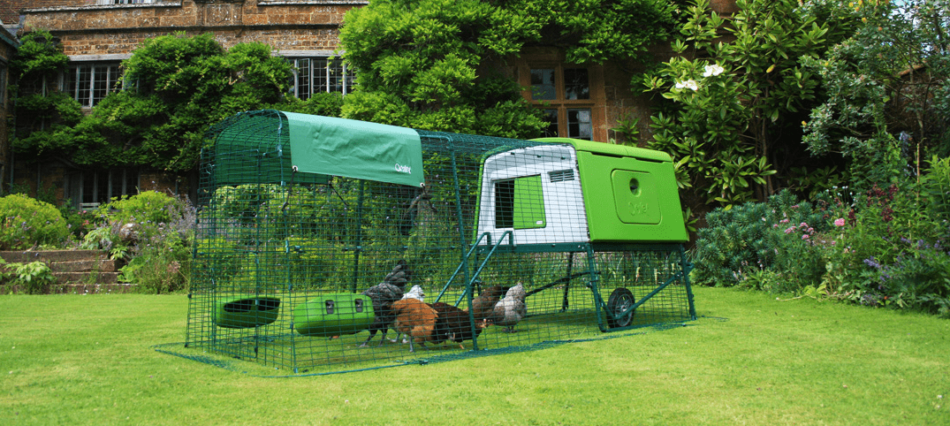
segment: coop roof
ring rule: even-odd
[[[418,132],[412,129],[360,121],[287,112],[281,112],[288,119],[292,164],[300,172],[339,176],[408,185],[419,187],[424,181],[421,142]]]

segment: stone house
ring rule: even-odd
[[[226,49],[240,42],[258,41],[268,44],[297,67],[293,94],[304,99],[315,91],[348,92],[354,85],[341,61],[331,61],[339,47],[338,32],[345,12],[369,2],[352,0],[96,0],[0,0],[0,17],[6,24],[15,24],[21,33],[43,28],[58,38],[70,60],[68,70],[58,82],[58,86],[90,109],[115,87],[114,82],[119,75],[119,65],[143,40],[176,32],[195,34],[211,32]],[[572,137],[604,142],[621,141],[627,136],[613,131],[622,120],[639,119],[640,139],[649,135],[649,99],[630,86],[631,77],[639,70],[632,64],[574,65],[565,63],[563,51],[557,48],[540,46],[529,48],[504,64],[509,75],[524,87],[526,99],[544,108],[552,122],[546,135]],[[187,180],[157,172],[130,169],[88,170],[62,159],[53,163],[16,167],[10,175],[11,182],[28,187],[33,194],[44,191],[59,200],[69,199],[76,207],[91,208],[116,196],[152,189],[188,194]],[[654,52],[658,61],[670,57],[668,49],[660,48]],[[714,0],[715,4],[734,4],[734,0]]]
[[[4,27],[0,27],[0,182],[9,177],[9,173],[11,161],[8,131],[8,113],[11,102],[8,87],[10,79],[9,66],[9,62],[14,55],[19,44],[19,42],[14,34]]]

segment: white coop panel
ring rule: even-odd
[[[492,155],[485,160],[482,176],[477,238],[486,232],[491,235],[490,242],[484,238],[479,244],[484,245],[497,243],[506,231],[512,231],[515,245],[589,242],[589,235],[575,149],[569,145],[556,145],[552,144],[516,149]]]

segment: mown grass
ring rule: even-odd
[[[152,345],[184,341],[187,300],[185,296],[112,295],[90,296],[0,296],[0,424],[507,424],[950,424],[950,322],[927,316],[805,300],[777,301],[774,296],[727,289],[696,288],[699,320],[685,327],[614,339],[569,344],[543,350],[337,375],[282,378],[258,377],[156,352]]]

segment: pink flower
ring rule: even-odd
[[[795,227],[789,227],[783,232],[787,234],[788,234],[792,233],[795,229]]]
[[[805,240],[809,239],[809,235],[807,234],[803,234],[802,237],[803,240]]]
[[[843,218],[839,218],[834,221],[834,225],[839,227],[845,225],[845,219]]]
[[[800,223],[799,227],[802,228],[807,228],[808,226],[808,224],[804,222]]]
[[[832,246],[836,245],[836,241],[831,241],[831,245],[834,245]]]
[[[779,222],[781,223],[788,223],[789,221],[789,219],[784,219]]]

